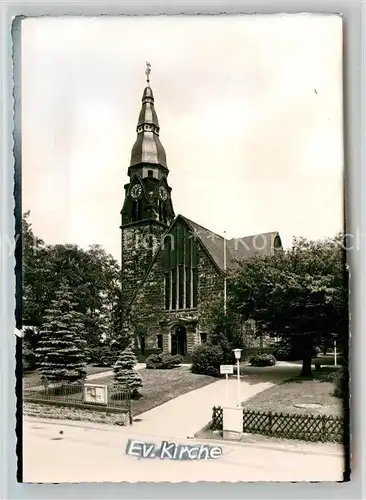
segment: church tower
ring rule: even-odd
[[[136,141],[132,149],[130,165],[128,169],[129,182],[125,186],[125,198],[121,213],[122,222],[121,226],[122,234],[121,242],[122,252],[122,308],[126,311],[133,296],[150,266],[152,259],[175,216],[171,199],[171,189],[167,180],[169,172],[167,165],[165,150],[160,141],[159,135],[160,129],[158,119],[154,105],[154,98],[150,83],[150,64],[146,62],[147,66],[145,73],[147,78],[147,84],[143,92],[141,109],[138,120]]]

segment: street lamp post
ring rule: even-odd
[[[237,364],[237,389],[238,403],[238,407],[241,407],[241,400],[240,381],[240,361],[241,357],[242,349],[235,349],[233,350]]]
[[[337,366],[337,347],[336,340],[334,340],[334,366]]]
[[[227,266],[226,245],[226,231],[224,231],[224,314],[226,318],[227,308],[227,280],[226,276]]]

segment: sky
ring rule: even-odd
[[[221,235],[225,230],[229,238],[279,230],[284,246],[290,246],[294,235],[314,239],[332,236],[343,229],[342,20],[337,15],[294,15],[109,17],[95,18],[53,18],[25,19],[22,24],[22,212],[29,210],[34,232],[48,243],[75,243],[85,248],[98,242],[120,262],[120,216],[131,151],[136,138],[136,128],[145,81],[145,62],[151,62],[150,78],[160,125],[160,139],[166,151],[174,210]]]

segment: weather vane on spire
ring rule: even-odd
[[[151,65],[149,62],[146,62],[146,68],[145,72],[148,85],[150,82]]]

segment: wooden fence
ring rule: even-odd
[[[245,410],[243,407],[243,432],[270,436],[287,439],[298,439],[307,441],[336,442],[343,442],[344,421],[342,417],[330,415],[321,415],[286,413],[266,412],[254,410]],[[220,407],[213,407],[211,426],[211,430],[223,430],[223,409]]]

